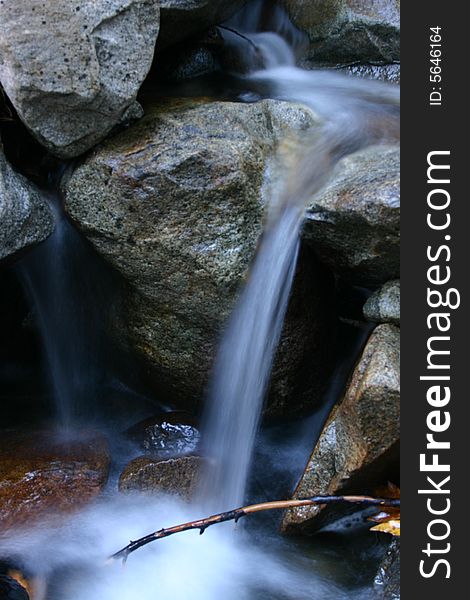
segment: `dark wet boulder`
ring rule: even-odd
[[[386,554],[380,566],[374,581],[374,589],[377,600],[400,600],[400,538],[394,538],[391,542]]]
[[[369,64],[356,64],[339,69],[340,71],[355,77],[361,77],[378,81],[382,81],[394,84],[400,84],[401,74],[400,64],[373,65]]]
[[[29,600],[29,596],[25,588],[19,584],[16,580],[6,575],[0,575],[0,600]]]
[[[32,523],[42,518],[55,518],[62,514],[79,508],[96,498],[103,488],[107,480],[109,468],[109,458],[106,440],[100,435],[87,433],[73,439],[62,439],[53,431],[43,431],[38,432],[2,431],[2,447],[0,451],[0,531],[18,527]]]
[[[305,2],[301,0],[281,0],[294,24],[302,31],[307,32],[309,39],[309,49],[306,56],[307,65],[314,63],[348,63],[353,61],[389,63],[400,59],[400,0],[316,0],[312,2]]]
[[[200,437],[199,423],[194,417],[182,411],[172,411],[161,415],[147,418],[132,426],[125,432],[127,437],[140,446],[143,451],[153,456],[164,457],[171,457],[194,453],[198,448]]]
[[[204,32],[214,25],[221,24],[230,17],[245,4],[248,0],[162,0],[159,2],[161,13],[161,28],[157,45],[158,49],[167,47],[187,38]]]

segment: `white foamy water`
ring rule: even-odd
[[[107,564],[105,559],[127,541],[144,535],[155,529],[180,523],[203,516],[200,508],[189,507],[169,498],[153,499],[120,495],[69,518],[62,526],[46,521],[39,528],[0,541],[0,554],[19,555],[31,570],[48,578],[50,587],[46,597],[65,600],[209,600],[222,598],[226,600],[275,599],[285,600],[340,599],[351,596],[318,574],[299,567],[295,554],[291,560],[282,559],[267,547],[259,547],[242,529],[233,527],[234,535],[227,535],[226,529],[215,526],[208,529],[202,537],[197,531],[184,532],[152,543],[130,556],[124,568],[119,560]]]

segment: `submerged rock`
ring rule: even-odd
[[[378,81],[383,81],[395,84],[400,84],[400,64],[375,65],[364,64],[360,65],[354,65],[343,68],[341,71],[351,75],[370,79]]]
[[[200,439],[200,435],[199,426],[195,418],[188,414],[181,411],[174,411],[155,417],[150,417],[134,425],[126,431],[127,437],[141,446],[144,451],[160,457],[172,457],[180,455],[193,453],[197,450]]]
[[[4,157],[0,142],[0,260],[6,258],[27,247],[42,241],[50,235],[54,228],[54,218],[44,197],[36,187],[25,178],[13,170]]]
[[[394,538],[390,544],[389,548],[385,557],[380,566],[374,581],[374,586],[377,600],[400,600],[400,538]]]
[[[87,0],[75,3],[64,0],[45,2],[38,0],[4,0],[0,10],[0,82],[23,122],[38,140],[52,152],[60,157],[73,157],[82,153],[104,138],[134,101],[138,91],[151,66],[159,25],[159,3],[152,0],[111,0],[101,1]]]
[[[313,245],[319,257],[337,273],[356,284],[373,286],[399,276],[400,256],[400,165],[399,150],[397,146],[382,145],[371,147],[346,157],[339,163],[331,181],[323,192],[317,195],[308,208],[302,237],[305,243]]]
[[[81,507],[95,498],[101,491],[107,480],[109,467],[109,458],[107,444],[104,438],[95,434],[85,434],[80,439],[76,438],[72,440],[58,439],[53,431],[29,432],[7,431],[2,433],[2,446],[0,452],[0,531],[16,528],[33,522],[41,518],[50,518]]]
[[[157,459],[146,456],[139,457],[133,460],[124,468],[119,481],[119,491],[124,492],[131,492],[136,491],[177,495],[187,500],[192,497],[196,489],[200,473],[204,463],[204,459],[198,456],[188,455],[164,459]]]
[[[301,30],[308,34],[310,44],[307,58],[307,62],[345,63],[355,61],[365,62],[372,61],[389,63],[398,60],[400,55],[400,0],[318,0],[314,2],[305,2],[301,0],[281,0],[294,24]]]
[[[356,367],[343,400],[333,411],[324,427],[294,494],[294,498],[309,497],[322,494],[333,495],[349,492],[354,493],[364,493],[379,482],[378,478],[397,458],[400,432],[399,421],[400,392],[399,387],[399,350],[400,338],[399,329],[391,325],[380,325],[373,332]],[[295,508],[286,512],[282,527],[285,532],[309,531],[323,525],[325,518],[325,506]]]
[[[370,321],[377,323],[391,323],[400,326],[400,280],[389,281],[378,290],[372,294],[365,304],[363,310],[365,318]]]
[[[269,100],[251,104],[220,102],[207,103],[183,100],[149,107],[143,119],[93,152],[64,184],[66,211],[104,257],[124,275],[132,288],[126,303],[130,342],[146,360],[152,380],[164,388],[166,395],[181,406],[193,406],[200,401],[207,382],[218,340],[254,256],[263,225],[270,186],[263,186],[264,173],[279,142],[287,136],[316,126],[317,122],[311,111],[298,105]],[[316,401],[328,375],[328,356],[332,335],[332,281],[315,263],[312,251],[306,249],[301,255],[289,311],[273,378],[270,410],[277,414],[299,410]]]

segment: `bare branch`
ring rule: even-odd
[[[331,504],[350,503],[367,506],[377,506],[400,507],[400,500],[395,498],[376,498],[368,496],[354,496],[315,496],[310,498],[294,500],[285,500],[259,503],[216,514],[203,519],[193,521],[158,530],[130,543],[110,557],[110,561],[121,559],[124,563],[130,554],[140,548],[154,541],[188,530],[199,529],[201,535],[209,527],[216,524],[232,520],[236,522],[243,517],[256,513],[269,510],[282,510],[299,507]]]
[[[248,37],[244,35],[238,31],[230,27],[222,25],[220,25],[216,26],[220,29],[228,31],[238,36],[246,41],[247,41],[258,53],[259,49],[253,41]]]

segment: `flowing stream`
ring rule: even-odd
[[[214,466],[208,469],[202,484],[202,495],[212,511],[226,510],[242,504],[253,447],[273,359],[281,331],[295,269],[299,245],[299,231],[302,221],[302,213],[296,205],[286,206],[271,228],[266,232],[248,283],[243,292],[235,309],[220,348],[212,384],[203,434],[206,440],[206,452]]]
[[[55,229],[50,237],[19,263],[18,272],[34,307],[34,318],[41,335],[49,384],[55,407],[55,417],[58,428],[66,435],[84,423],[89,423],[96,415],[96,400],[107,376],[107,357],[111,353],[105,331],[105,323],[113,307],[114,275],[96,256],[91,247],[67,219],[62,208],[60,195],[56,192],[45,192],[55,218]]]
[[[92,394],[96,373],[93,367],[96,354],[91,337],[82,333],[95,331],[84,323],[85,317],[83,310],[85,303],[76,301],[77,296],[82,297],[84,292],[82,285],[89,281],[88,277],[77,268],[84,259],[81,241],[78,233],[68,222],[58,207],[55,198],[51,197],[50,204],[54,211],[55,219],[55,228],[53,233],[40,248],[20,265],[20,276],[33,300],[38,325],[41,333],[56,410],[58,423],[66,430],[70,430],[76,421],[77,411],[87,403],[86,394]]]
[[[394,138],[398,132],[398,91],[388,86],[367,81],[358,81],[333,73],[304,71],[293,66],[295,60],[294,51],[281,36],[271,32],[255,34],[248,33],[257,23],[249,12],[247,36],[259,47],[268,68],[243,78],[247,88],[262,90],[270,97],[300,102],[310,107],[324,120],[324,124],[313,134],[301,140],[301,155],[294,147],[291,151],[298,160],[293,160],[283,188],[271,204],[264,235],[245,287],[234,310],[219,350],[205,415],[205,450],[211,461],[202,485],[202,496],[213,510],[227,510],[243,503],[254,443],[275,353],[281,332],[297,261],[300,231],[306,206],[327,182],[335,166],[341,158],[368,145]],[[262,3],[255,3],[255,15],[259,20]],[[236,24],[243,30],[244,22],[241,18]]]
[[[224,34],[231,43],[248,43],[257,50],[249,74],[237,77],[242,96],[249,100],[266,97],[305,103],[322,119],[323,125],[302,139],[292,141],[293,165],[267,212],[266,226],[255,260],[220,345],[204,417],[204,449],[209,465],[202,481],[198,500],[190,506],[165,498],[122,497],[110,490],[104,500],[61,525],[44,523],[32,531],[20,532],[7,543],[0,541],[0,550],[8,551],[54,581],[50,597],[62,600],[155,600],[217,600],[267,599],[272,600],[334,599],[367,597],[362,587],[352,588],[341,581],[342,560],[332,572],[320,550],[314,558],[305,556],[295,542],[283,540],[274,532],[252,533],[231,527],[211,528],[202,538],[192,531],[152,544],[131,558],[125,571],[119,565],[101,566],[106,556],[152,530],[241,505],[245,500],[262,408],[294,278],[305,205],[324,187],[340,158],[370,144],[398,138],[398,89],[387,85],[323,71],[305,71],[295,67],[295,48],[303,41],[286,24],[284,16],[278,18],[279,33],[258,31],[263,14],[263,4],[255,2],[251,11],[229,24]],[[83,321],[76,312],[79,301],[65,306],[62,300],[80,285],[65,255],[59,256],[58,245],[69,224],[59,217],[57,229],[39,261],[46,278],[42,280],[32,265],[23,275],[36,302],[61,421],[70,426],[84,397],[83,384],[97,376],[88,370],[94,350],[87,345],[70,355],[69,339],[82,340]],[[295,466],[299,474],[313,441],[310,436]],[[230,32],[235,25],[250,42]],[[44,268],[45,262],[54,265],[53,270]],[[76,335],[70,324],[78,325]],[[69,286],[65,292],[57,286]]]

